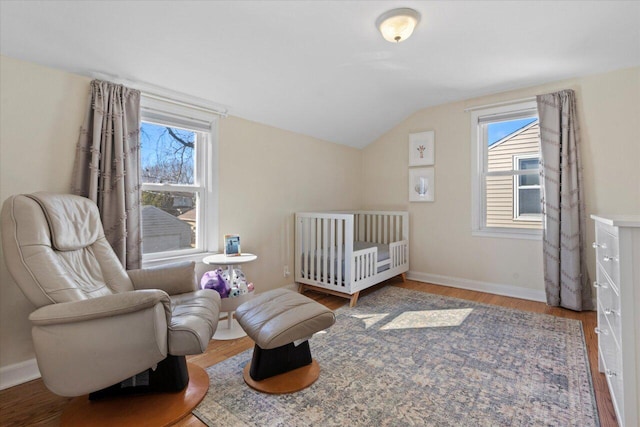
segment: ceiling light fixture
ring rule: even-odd
[[[420,14],[415,10],[408,8],[397,8],[384,13],[376,20],[376,24],[385,40],[394,43],[398,43],[403,41],[410,37],[420,20]]]

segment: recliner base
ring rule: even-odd
[[[156,370],[148,369],[126,380],[103,389],[89,394],[89,400],[97,400],[109,397],[142,394],[172,392],[178,392],[183,390],[189,383],[189,375],[185,356],[176,356],[170,355],[158,363]]]

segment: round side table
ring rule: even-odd
[[[227,328],[219,326],[213,336],[213,339],[220,340],[228,340],[240,338],[247,335],[244,331],[233,317],[233,314],[239,305],[253,298],[255,290],[252,292],[232,298],[225,298],[221,299],[221,313],[227,313]],[[243,264],[256,260],[258,256],[248,253],[234,256],[227,256],[224,254],[217,254],[205,257],[203,263],[211,265],[222,266],[226,266],[229,277],[232,277],[234,267]]]

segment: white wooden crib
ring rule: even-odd
[[[409,269],[409,246],[408,242],[409,230],[408,212],[372,211],[355,211],[353,212],[297,213],[295,229],[295,280],[298,284],[300,292],[310,289],[349,298],[351,308],[356,304],[360,291],[400,274],[405,281],[404,273]]]

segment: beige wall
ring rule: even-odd
[[[411,272],[436,275],[495,284],[509,285],[543,291],[541,241],[478,237],[471,237],[471,141],[470,115],[464,108],[524,98],[567,88],[576,90],[583,134],[582,156],[584,167],[587,212],[640,214],[640,145],[639,141],[640,95],[640,67],[571,80],[439,106],[418,111],[363,150],[363,203],[365,208],[409,209],[411,228]],[[408,203],[408,133],[435,130],[435,203]],[[594,256],[589,244],[594,240],[593,221],[587,220],[587,250],[590,275],[594,277]]]
[[[353,209],[360,205],[361,154],[358,150],[236,118],[230,117],[220,121],[219,135],[220,175],[220,233],[239,233],[242,238],[242,250],[258,253],[259,259],[243,268],[260,292],[293,283],[293,277],[283,278],[283,266],[287,264],[293,273],[293,213],[300,210],[327,209]],[[62,192],[68,191],[78,132],[85,113],[90,79],[83,77],[0,56],[0,200],[4,201],[9,195],[44,190]],[[28,315],[34,308],[24,297],[11,278],[2,259],[0,265],[0,368],[34,358]]]
[[[71,74],[0,56],[0,200],[3,201],[12,194],[44,190],[62,192],[69,191],[75,148],[89,93],[89,79]],[[35,308],[26,299],[10,277],[2,256],[0,263],[0,367],[32,358],[33,352],[28,315]]]
[[[240,234],[242,251],[258,254],[257,260],[242,267],[249,280],[254,281],[259,292],[293,283],[294,261],[293,251],[294,212],[299,211],[355,209],[361,205],[360,179],[361,173],[361,151],[346,146],[334,144],[234,117],[228,117],[220,122],[220,239],[225,234]],[[292,274],[286,279],[283,274],[283,268],[286,264]]]

